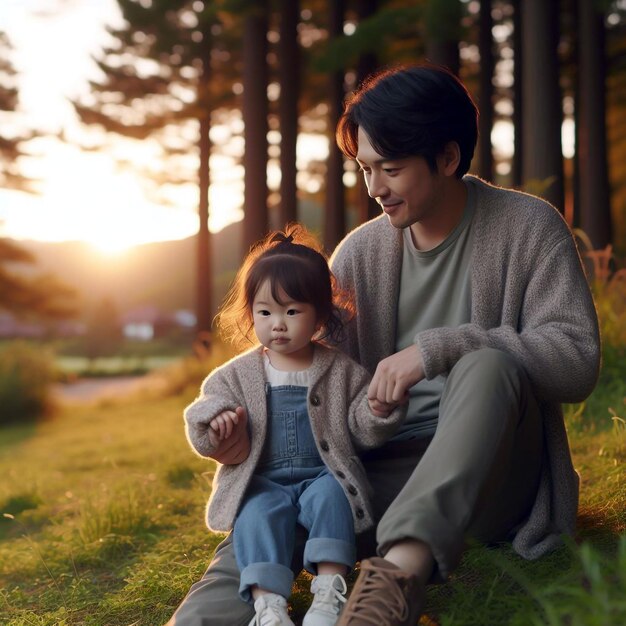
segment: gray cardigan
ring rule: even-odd
[[[351,506],[357,533],[373,526],[371,490],[357,451],[379,446],[392,436],[406,415],[406,407],[399,407],[386,418],[375,417],[369,409],[366,393],[371,377],[365,369],[340,351],[316,343],[312,365],[309,371],[308,408],[313,434],[321,457],[342,487]],[[258,347],[236,357],[212,372],[202,384],[200,396],[186,408],[184,414],[187,438],[196,453],[204,457],[210,457],[214,450],[209,443],[208,432],[209,424],[214,417],[225,410],[242,406],[247,410],[251,442],[251,453],[241,464],[220,466],[214,478],[212,494],[207,507],[207,524],[212,530],[223,531],[230,530],[262,451],[267,432],[267,409],[262,349]]]
[[[520,192],[498,188],[472,176],[463,179],[476,189],[476,211],[473,222],[474,235],[471,266],[471,321],[456,328],[433,328],[416,334],[415,339],[423,357],[426,379],[447,373],[463,355],[483,347],[493,347],[513,355],[524,367],[539,401],[544,422],[545,456],[540,483],[533,508],[527,520],[517,531],[513,543],[514,550],[525,558],[538,558],[557,544],[560,534],[573,532],[577,512],[579,480],[572,464],[560,403],[582,401],[594,388],[599,371],[600,347],[596,311],[571,232],[558,212],[543,200]],[[341,285],[354,289],[358,316],[348,328],[348,340],[339,346],[373,373],[379,361],[395,352],[397,307],[402,259],[402,231],[391,226],[387,217],[383,215],[352,231],[339,245],[331,260],[332,269]]]

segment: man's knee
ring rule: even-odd
[[[491,348],[484,348],[467,354],[460,359],[452,370],[447,380],[442,398],[442,406],[452,401],[463,406],[467,406],[473,402],[479,402],[477,410],[483,410],[480,400],[488,400],[493,406],[497,406],[504,411],[513,404],[521,408],[526,405],[526,400],[532,393],[532,388],[522,365],[515,357],[503,351]]]
[[[483,348],[464,355],[457,363],[452,370],[451,374],[461,373],[479,376],[484,380],[487,379],[499,380],[505,378],[514,379],[525,378],[525,372],[520,362],[511,354],[495,348]]]

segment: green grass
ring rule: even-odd
[[[193,350],[191,337],[173,336],[146,341],[126,339],[122,340],[115,355],[91,357],[87,356],[84,338],[47,340],[20,340],[19,343],[31,346],[39,353],[43,351],[53,356],[58,377],[63,380],[69,380],[79,377],[104,377],[128,375],[141,375],[151,371],[165,367],[191,354]],[[13,340],[0,340],[0,350],[17,342]]]
[[[180,395],[166,398],[143,398],[61,410],[55,419],[33,426],[0,429],[0,622],[7,626],[35,625],[158,626],[167,620],[192,583],[201,576],[220,537],[209,533],[204,526],[204,511],[214,467],[191,454],[184,437],[181,410],[198,388],[190,387]],[[624,423],[626,383],[613,379],[604,381],[586,405],[569,407],[567,420],[576,467],[583,477],[578,532],[576,539],[538,562],[525,562],[505,546],[494,549],[471,547],[450,582],[429,589],[423,624],[466,626],[477,624],[613,626],[626,623],[626,429]],[[303,575],[293,598],[294,621],[300,621],[308,600],[307,581]]]
[[[55,360],[57,366],[64,378],[81,377],[95,378],[128,375],[141,375],[154,370],[162,368],[177,361],[180,357],[170,356],[120,356],[100,357],[92,359],[82,356],[58,356]]]

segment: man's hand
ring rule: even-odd
[[[216,448],[211,458],[224,465],[238,464],[245,460],[250,452],[250,441],[247,426],[247,413],[243,407],[239,407],[234,411],[226,411],[222,413],[211,422],[208,434],[211,444]]]
[[[397,404],[407,400],[409,388],[424,378],[423,363],[421,353],[418,346],[414,344],[380,361],[368,389],[368,400],[386,404]]]

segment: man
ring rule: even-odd
[[[378,522],[375,549],[363,542],[360,575],[336,625],[415,626],[422,610],[426,583],[445,579],[459,563],[467,536],[489,543],[510,540],[518,554],[535,559],[556,546],[562,534],[574,531],[579,483],[572,464],[559,403],[581,401],[594,388],[599,368],[599,339],[595,310],[571,233],[557,211],[543,200],[518,192],[497,188],[467,174],[477,138],[477,111],[466,89],[451,73],[433,66],[413,66],[380,73],[367,81],[348,101],[336,133],[342,152],[359,163],[370,195],[378,200],[385,214],[352,231],[337,248],[331,261],[338,282],[355,293],[357,317],[341,347],[374,374],[368,393],[373,402],[396,402],[409,395],[408,417],[402,429],[384,446],[362,458],[373,488]],[[228,541],[221,545],[202,582],[195,584],[172,621],[178,626],[206,623],[243,626],[251,617],[236,604],[237,572]],[[231,463],[245,453],[247,438],[243,427],[218,460]]]

